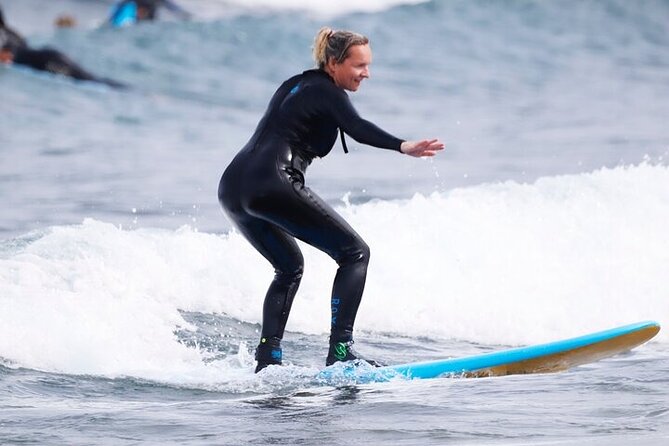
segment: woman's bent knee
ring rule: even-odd
[[[356,243],[346,248],[339,257],[335,259],[340,266],[351,264],[358,263],[368,264],[370,256],[370,247],[361,239],[357,239]]]

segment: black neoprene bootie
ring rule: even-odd
[[[255,357],[257,364],[255,371],[257,373],[269,365],[282,365],[282,350],[280,345],[281,339],[274,337],[269,338],[261,338],[260,343],[257,348],[255,353]]]
[[[364,361],[375,367],[380,367],[383,365],[376,361],[361,357],[356,351],[351,348],[354,343],[353,339],[348,341],[340,341],[332,343],[330,345],[326,362],[326,366],[329,366],[337,362],[356,361]]]

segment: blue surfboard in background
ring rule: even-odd
[[[337,365],[324,369],[317,378],[326,382],[350,379],[356,382],[381,382],[396,378],[415,379],[427,379],[448,376],[477,377],[500,376],[515,374],[547,373],[563,371],[576,366],[597,361],[629,350],[648,341],[660,331],[660,325],[654,321],[644,321],[582,336],[538,345],[515,348],[472,356],[403,364],[374,368],[370,366],[345,366]]]

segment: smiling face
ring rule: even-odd
[[[325,68],[328,73],[334,80],[337,86],[349,91],[357,91],[363,79],[370,78],[369,69],[372,59],[372,54],[369,45],[354,45],[349,48],[345,59],[338,64],[333,57],[329,60]]]

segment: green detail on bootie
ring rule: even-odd
[[[341,361],[345,359],[347,357],[348,349],[347,343],[341,342],[339,342],[334,345],[334,355],[337,360]]]

